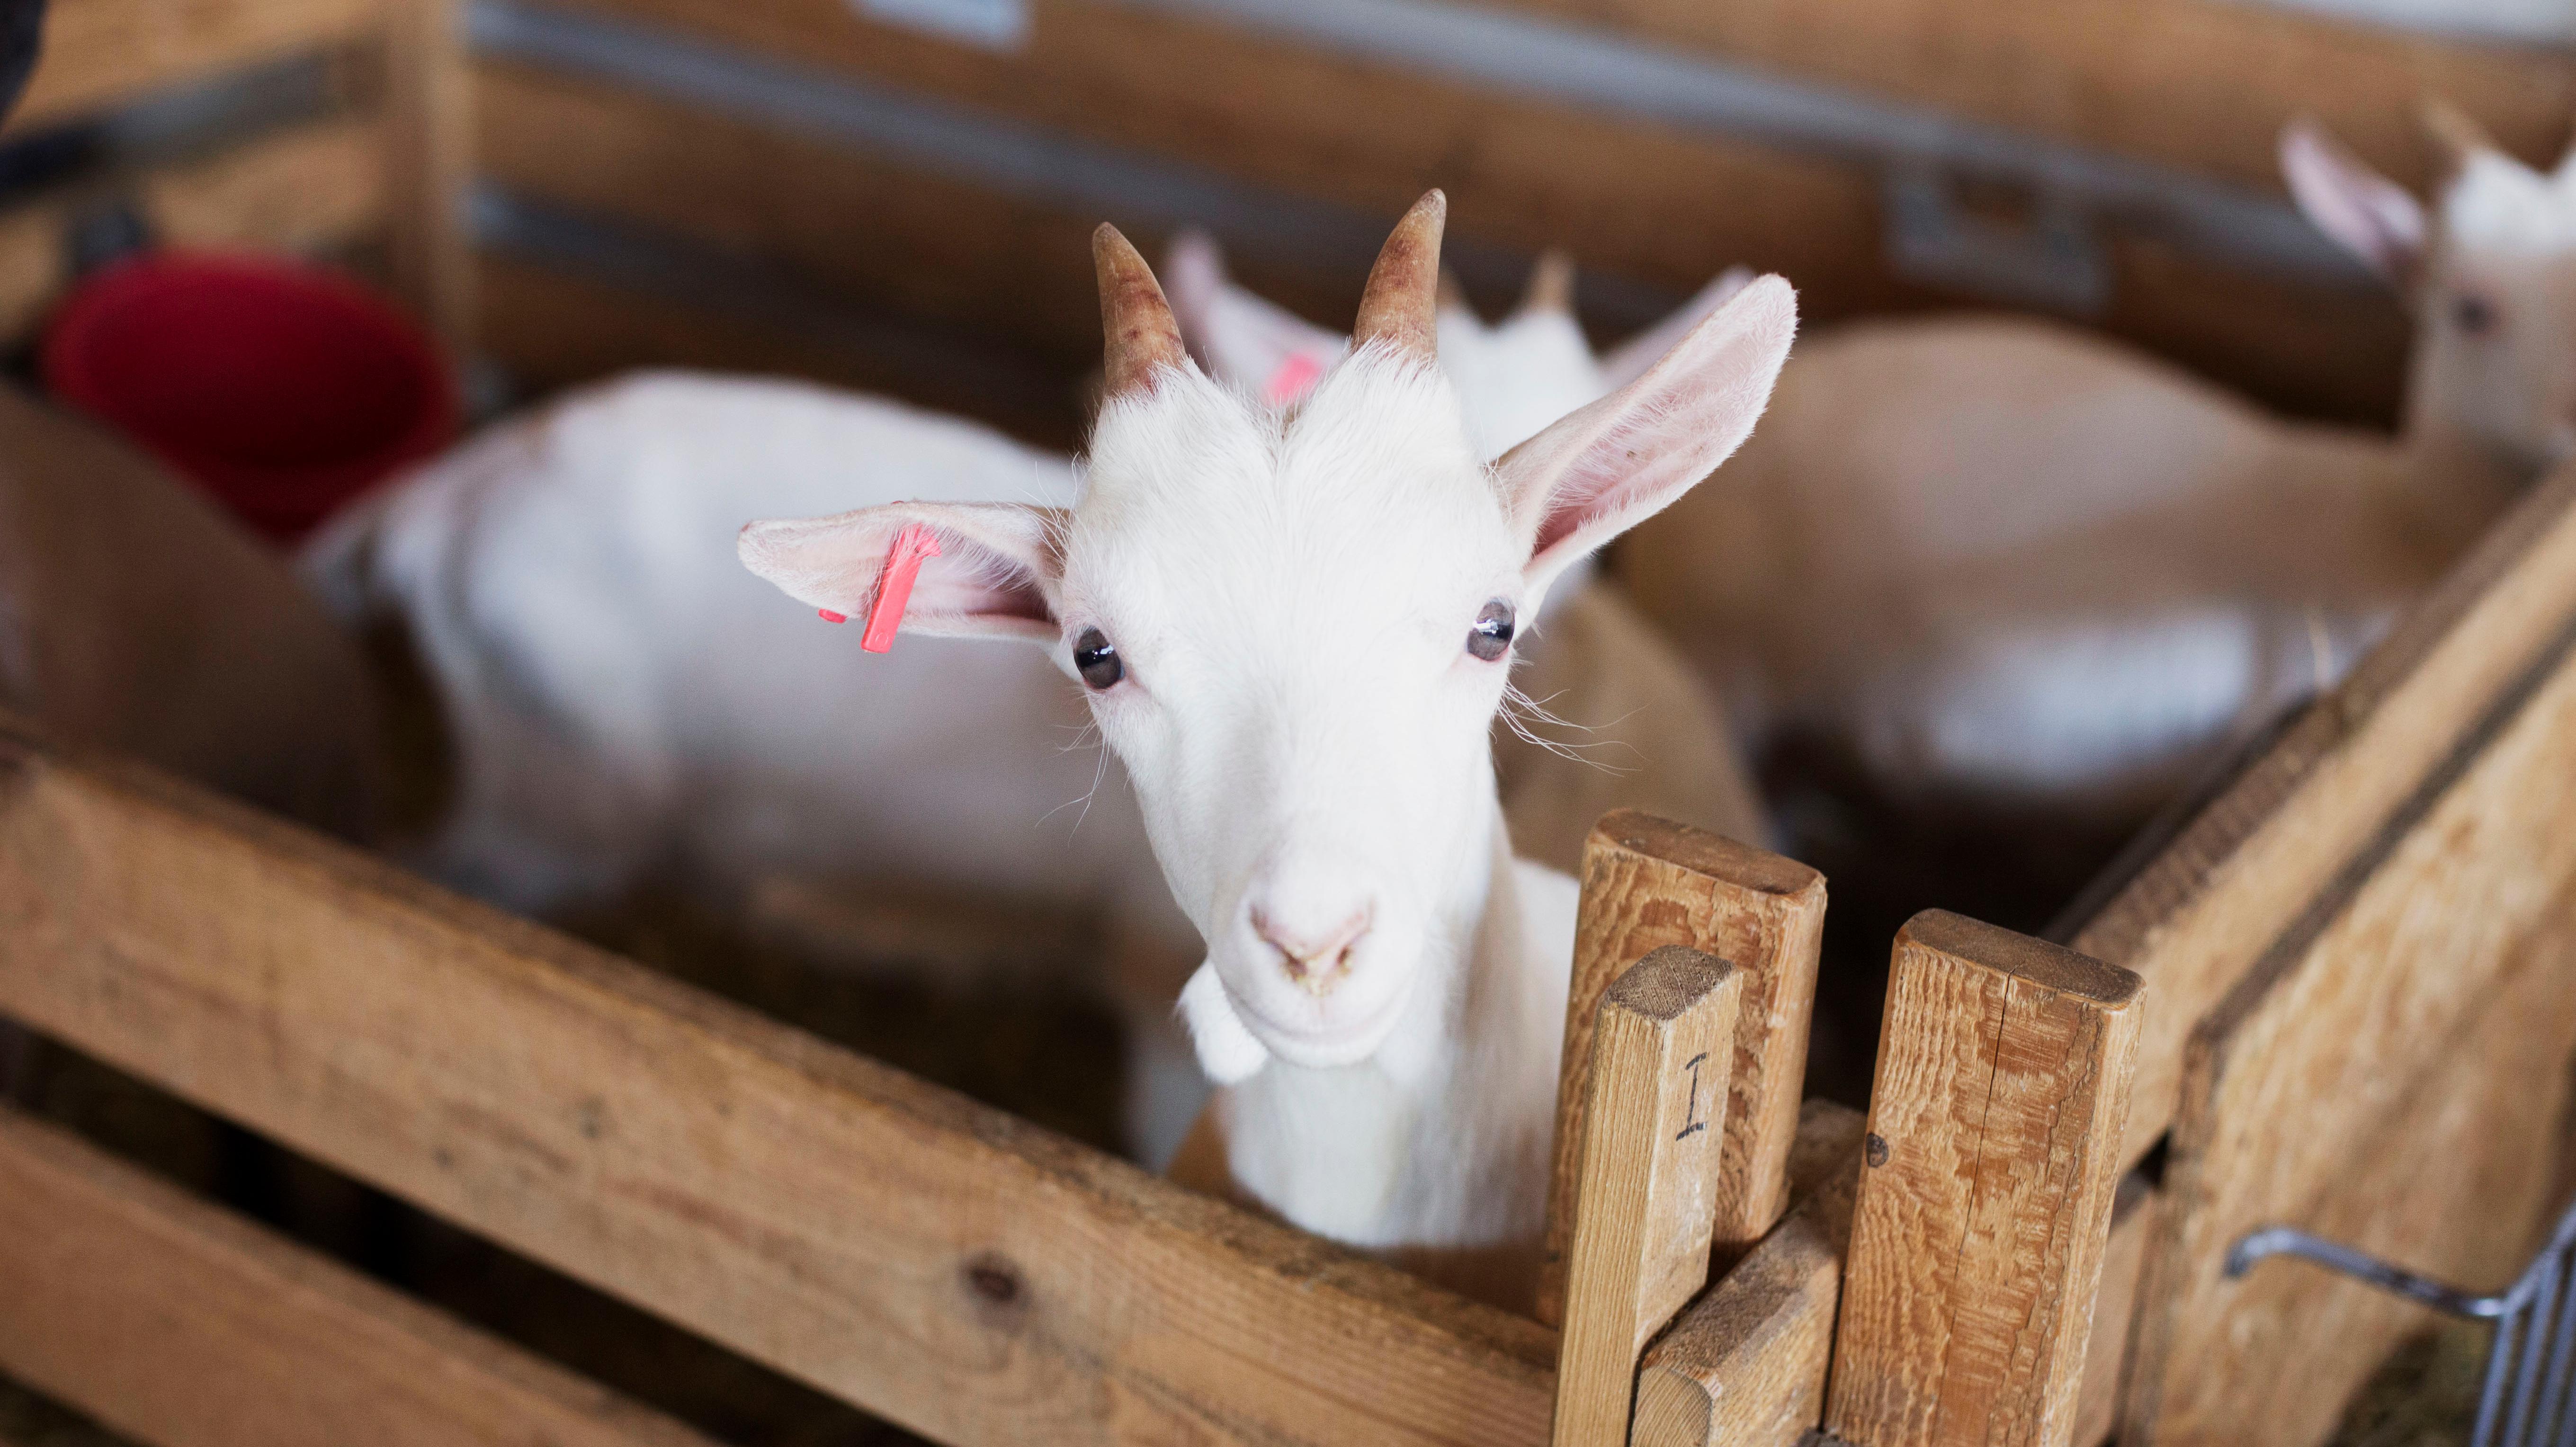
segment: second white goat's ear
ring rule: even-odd
[[[1528,584],[1536,597],[1569,565],[1679,498],[1740,447],[1766,406],[1797,329],[1795,292],[1784,279],[1769,275],[1749,283],[1625,387],[1569,415],[1506,454],[1495,466],[1506,506],[1530,547]]]
[[[1312,324],[1230,281],[1217,243],[1206,233],[1193,230],[1175,238],[1161,273],[1185,343],[1213,377],[1255,396],[1269,406],[1285,406],[1300,399],[1348,350],[1347,337]]]
[[[738,555],[745,566],[792,597],[830,616],[864,624],[898,540],[914,528],[936,546],[937,554],[921,562],[903,616],[902,631],[928,635],[1011,637],[1051,646],[1059,641],[1056,607],[1061,582],[1060,540],[1066,519],[1060,510],[1009,504],[894,503],[821,518],[751,522],[738,535]]]
[[[2423,207],[2409,191],[2371,170],[2312,120],[2293,121],[2281,134],[2280,159],[2286,181],[2300,210],[2318,229],[2400,289],[2410,287],[2419,273],[2427,244],[2427,222]]]

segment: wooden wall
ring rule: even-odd
[[[0,331],[21,332],[61,287],[63,227],[103,187],[125,191],[171,241],[340,254],[377,246],[403,292],[540,389],[642,363],[688,363],[806,373],[981,415],[1041,441],[1071,443],[1097,339],[1082,236],[1105,215],[1155,246],[1185,220],[1213,223],[1247,281],[1322,322],[1345,320],[1377,233],[1425,185],[1451,191],[1455,256],[1473,295],[1499,308],[1539,247],[1568,246],[1584,265],[1586,315],[1605,337],[1626,331],[1736,262],[1790,274],[1815,320],[1987,303],[1889,261],[1885,163],[1841,141],[1672,115],[1598,94],[1542,93],[1443,63],[1271,27],[1225,0],[1028,0],[1026,36],[996,49],[880,22],[843,0],[75,0],[55,0],[46,54],[10,136],[94,121],[149,97],[302,56],[337,56],[331,110],[0,199]],[[2411,119],[2420,98],[2448,96],[2529,159],[2553,156],[2576,113],[2576,62],[2560,53],[2419,39],[2217,0],[1826,0],[1702,6],[1672,0],[1483,0],[1447,15],[1545,25],[1853,103],[1909,125],[2017,138],[2098,167],[2147,167],[2251,201],[2280,200],[2272,138],[2290,117],[2317,115],[2394,176],[2421,185],[2433,162]],[[2217,254],[2131,206],[2093,213],[2112,289],[2093,323],[2297,413],[2374,422],[2393,415],[2406,327],[2395,301],[2352,274],[2287,271]],[[657,261],[642,270],[528,236],[526,217],[569,218]],[[487,188],[472,266],[460,247],[468,181]],[[1967,204],[2019,213],[2031,196],[1979,182]],[[584,50],[528,41],[530,23],[607,39]],[[471,70],[419,61],[475,34]]]
[[[1244,227],[1228,238],[1249,280],[1321,322],[1345,320],[1368,258],[1364,239],[1428,184],[1450,190],[1454,237],[1487,263],[1466,278],[1488,306],[1506,300],[1513,267],[1544,245],[1569,246],[1588,269],[1592,320],[1614,334],[1738,261],[1790,274],[1817,320],[1986,302],[1904,276],[1885,256],[1882,168],[1833,148],[1733,134],[1510,89],[1265,30],[1194,4],[1031,0],[1024,43],[995,50],[870,21],[843,0],[556,0],[534,12],[697,46],[729,63],[902,106],[1033,132],[1089,155],[1279,207],[1291,219],[1268,238]],[[2291,117],[2317,114],[2393,175],[2420,184],[2433,165],[2412,118],[2422,97],[2449,96],[2535,161],[2555,154],[2576,111],[2576,64],[2564,55],[2421,40],[2212,0],[2128,0],[2074,8],[2020,0],[1868,0],[1704,6],[1669,0],[1520,0],[1495,6],[1850,95],[1944,123],[1999,128],[2117,165],[2147,164],[2277,201],[2272,139]],[[1067,374],[1086,368],[1096,341],[1081,234],[1104,213],[1154,242],[1176,218],[1068,183],[997,179],[790,117],[674,99],[658,85],[500,43],[475,68],[483,176],[521,196],[774,264],[838,303],[948,330]],[[2207,255],[2145,218],[2113,214],[2100,223],[2114,289],[2098,325],[2290,410],[2385,422],[2395,406],[2406,325],[2393,299],[2355,276],[2282,276]],[[496,337],[505,357],[535,342]]]

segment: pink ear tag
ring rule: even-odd
[[[1265,402],[1272,406],[1284,406],[1300,399],[1310,390],[1325,370],[1323,363],[1310,353],[1298,352],[1285,358],[1266,381],[1263,392]]]
[[[942,555],[934,533],[922,524],[904,526],[893,541],[870,608],[861,641],[862,650],[881,654],[889,651],[900,626],[921,565],[928,559]]]

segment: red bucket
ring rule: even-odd
[[[256,258],[157,254],[115,265],[78,286],[52,319],[43,340],[42,367],[48,390],[65,402],[119,428],[272,539],[294,543],[339,506],[395,471],[438,451],[457,434],[460,410],[454,384],[431,341],[409,319],[358,286],[310,269]]]

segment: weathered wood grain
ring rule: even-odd
[[[2535,939],[2528,964],[2511,975],[2449,1047],[2451,1063],[2383,1124],[2385,1141],[2348,1162],[2329,1188],[2270,1216],[2480,1290],[2501,1287],[2519,1270],[2534,1245],[2527,1228],[2559,1204],[2548,1189],[2546,1140],[2568,1102],[2566,1066],[2576,1033],[2576,931],[2564,917]],[[2138,1365],[2120,1439],[2284,1447],[2329,1440],[2352,1394],[2401,1342],[2435,1324],[2428,1311],[2298,1262],[2267,1262],[2239,1282],[2225,1282],[2214,1266],[2246,1218],[2233,1210],[2196,1212],[2197,1220],[2166,1229],[2154,1252],[2177,1269],[2150,1277],[2149,1287],[2172,1311],[2164,1322],[2142,1321],[2141,1346],[2154,1354]],[[2187,1352],[2205,1361],[2212,1329],[2231,1332],[2240,1349],[2221,1376],[2190,1382],[2175,1371]],[[2203,1193],[2205,1177],[2175,1176],[2177,1190]],[[2168,1323],[2180,1329],[2158,1346],[2152,1330]],[[2208,1312],[2209,1327],[2188,1324],[2183,1312]]]
[[[2125,1366],[2140,1300],[2145,1257],[2162,1203],[2158,1192],[2141,1173],[2132,1171],[2117,1190],[2076,1408],[2073,1447],[2100,1447],[2118,1428]]]
[[[2576,934],[2566,919],[2576,859],[2576,669],[2559,660],[2514,692],[2364,855],[2203,1022],[2190,1043],[2169,1171],[2172,1216],[2161,1230],[2125,1433],[2139,1441],[2319,1441],[2407,1317],[2369,1309],[2308,1314],[2323,1289],[2292,1268],[2229,1284],[2218,1269],[2230,1244],[2248,1229],[2278,1221],[2339,1236],[2433,1274],[2502,1279],[2549,1186],[2564,1060],[2576,1045]]]
[[[475,1331],[122,1163],[68,1134],[0,1106],[0,1370],[130,1437],[162,1447],[471,1447],[498,1442],[546,1443],[556,1447],[710,1447],[696,1432],[520,1350]]]
[[[2187,1039],[2193,1026],[2224,998],[2488,716],[2497,700],[2558,649],[2576,607],[2576,471],[2560,471],[2531,494],[2331,693],[2310,709],[2073,938],[2077,951],[2135,970],[2151,983],[2157,1000],[2145,1026],[2124,1154],[2131,1165],[2144,1156],[2174,1119]]]
[[[1552,1442],[1559,1447],[1623,1441],[1627,1435],[1639,1353],[1708,1280],[1710,1238],[1728,1105],[1723,1073],[1735,1035],[1744,977],[1720,959],[1685,947],[1666,945],[1626,970],[1598,1003],[1587,1132],[1559,1353]]]
[[[1870,1447],[1942,1443],[2008,1443],[2068,1447],[2121,1163],[2118,1150],[2143,1009],[2141,981],[2127,970],[1937,910],[1910,920],[1897,940],[1837,1333],[1826,1430]]]
[[[6,129],[18,133],[75,116],[114,108],[155,92],[296,54],[366,38],[380,21],[379,0],[53,0],[48,9],[40,60]]]
[[[1376,1263],[1175,1188],[1117,1161],[533,927],[448,897],[396,870],[134,769],[71,763],[13,727],[0,750],[0,1011],[500,1242],[922,1434],[953,1442],[1540,1442],[1547,1434],[1554,1340],[1535,1325],[1433,1290]]]
[[[1629,1440],[1641,1447],[1792,1447],[1822,1418],[1837,1299],[1867,1119],[1858,1112],[1820,1100],[1806,1103],[1792,1181],[1800,1203],[1765,1238],[1691,1304],[1643,1357],[1638,1375],[1636,1406]]]
[[[1809,868],[1716,834],[1622,809],[1604,817],[1585,841],[1583,891],[1564,1046],[1538,1315],[1547,1323],[1560,1319],[1578,1163],[1582,1160],[1595,1004],[1621,971],[1655,949],[1678,944],[1723,958],[1745,977],[1726,1088],[1729,1094],[1715,1214],[1716,1265],[1722,1270],[1772,1227],[1787,1206],[1787,1160],[1797,1128],[1825,900],[1824,877]]]

